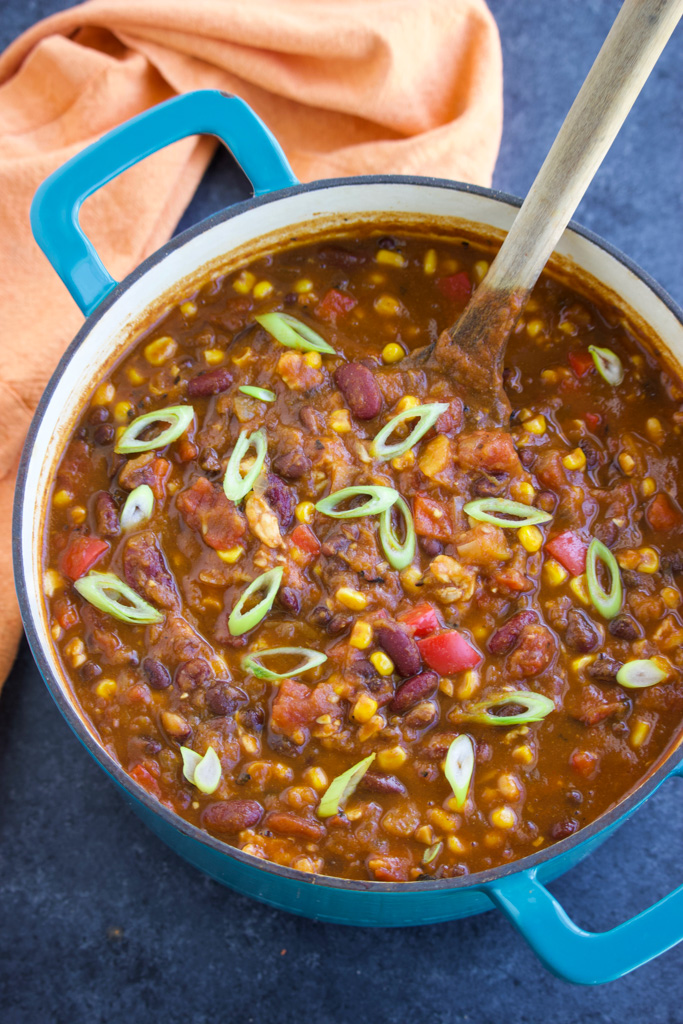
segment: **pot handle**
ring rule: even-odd
[[[645,910],[618,926],[602,933],[592,933],[579,928],[569,917],[560,904],[537,878],[538,868],[511,875],[482,887],[527,941],[546,967],[562,979],[584,985],[600,984],[619,978],[671,948],[683,939],[683,884]],[[683,760],[666,778],[683,777]]]
[[[178,96],[149,109],[111,131],[79,153],[48,177],[37,190],[31,206],[31,223],[34,237],[84,314],[88,316],[117,285],[104,266],[93,245],[82,230],[78,218],[83,201],[108,182],[146,157],[179,140],[192,135],[207,134],[217,136],[227,147],[252,184],[255,197],[298,183],[281,148],[271,132],[243,100],[216,90],[202,90]]]

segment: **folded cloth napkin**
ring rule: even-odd
[[[58,358],[81,324],[82,316],[31,237],[29,204],[38,185],[57,167],[117,124],[176,94],[200,88],[217,87],[245,99],[279,138],[299,179],[384,172],[426,174],[489,184],[500,140],[502,120],[502,63],[497,28],[483,0],[182,0],[91,0],[40,22],[15,41],[0,58],[0,276],[4,294],[0,307],[0,686],[10,668],[22,630],[11,580],[11,505],[19,455],[31,415]],[[200,180],[215,144],[188,138],[131,169],[84,204],[81,222],[113,276],[122,278],[169,237]]]

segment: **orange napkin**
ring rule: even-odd
[[[19,454],[32,412],[58,358],[81,324],[81,314],[33,241],[29,226],[29,206],[36,188],[49,173],[108,130],[154,104],[185,91],[212,86],[239,95],[251,105],[281,141],[294,170],[301,179],[385,172],[425,174],[489,184],[500,140],[502,120],[502,64],[497,28],[483,0],[90,0],[33,26],[0,56],[0,276],[5,292],[0,308],[0,686],[11,665],[22,629],[11,583],[11,504]],[[200,180],[214,147],[209,140],[187,139],[134,167],[85,203],[81,221],[111,273],[119,279],[168,239]]]

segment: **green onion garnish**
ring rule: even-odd
[[[113,573],[104,573],[90,572],[87,576],[75,581],[74,586],[80,595],[94,606],[121,621],[131,624],[148,624],[160,622],[164,619],[164,615],[143,599],[140,595]],[[126,605],[110,596],[111,592],[131,603]]]
[[[267,389],[259,387],[247,385],[242,385],[238,390],[247,395],[261,401],[268,402],[273,402],[277,399],[275,393]]]
[[[554,701],[536,692],[523,690],[498,691],[482,701],[469,706],[466,711],[451,712],[451,718],[483,725],[508,726],[541,721],[555,708]],[[493,708],[503,708],[508,705],[521,706],[527,710],[519,714],[503,715],[493,714]]]
[[[280,586],[284,570],[282,566],[278,566],[259,575],[246,589],[234,607],[228,619],[229,632],[234,636],[242,635],[252,629],[263,619],[274,603],[275,597]],[[262,590],[267,591],[260,602],[246,612],[242,612],[245,602],[254,594]]]
[[[154,507],[154,495],[152,489],[143,483],[130,492],[124,504],[120,517],[121,528],[125,531],[141,525],[151,517]]]
[[[257,316],[255,320],[280,343],[287,347],[305,351],[315,351],[328,354],[336,354],[335,350],[312,328],[291,315],[280,312],[274,312]]]
[[[221,779],[221,764],[218,756],[212,746],[209,746],[205,754],[196,765],[192,782],[201,792],[207,795],[211,795],[219,786]]]
[[[649,659],[627,661],[619,670],[616,677],[618,683],[625,687],[637,689],[649,687],[660,683],[667,677],[667,673],[658,666],[654,660]]]
[[[300,647],[282,647],[262,650],[255,654],[251,654],[244,657],[241,664],[244,671],[250,673],[258,678],[270,680],[280,680],[299,675],[324,663],[328,659],[325,654],[311,649]],[[261,663],[264,657],[279,656],[284,655],[299,655],[302,661],[289,671],[277,672],[267,668]]]
[[[472,518],[482,522],[494,524],[503,528],[516,528],[544,523],[549,521],[553,518],[549,513],[509,499],[491,497],[474,500],[464,506],[463,511]],[[499,515],[492,513],[503,513],[517,518],[503,518]]]
[[[462,810],[466,803],[474,771],[475,759],[474,745],[470,737],[463,734],[455,738],[449,746],[444,766],[444,772],[453,792],[456,806],[458,811]]]
[[[606,619],[612,619],[617,615],[621,607],[622,599],[622,587],[619,567],[615,557],[609,549],[600,541],[594,538],[589,545],[586,562],[586,576],[589,595],[594,606]],[[610,588],[608,592],[604,590],[597,577],[597,566],[598,560],[602,562],[610,575]]]
[[[414,557],[416,548],[416,538],[412,515],[409,506],[403,497],[399,495],[393,505],[385,509],[380,516],[379,534],[383,550],[388,562],[397,570],[402,570],[411,563]],[[404,538],[403,543],[399,540],[392,523],[392,510],[394,506],[404,518]]]
[[[445,412],[449,407],[448,403],[433,403],[413,407],[405,410],[394,417],[378,432],[370,447],[370,454],[382,461],[386,461],[402,455],[413,447],[427,432],[436,422],[441,414]],[[387,444],[388,439],[397,427],[407,420],[418,420],[406,439],[392,444]]]
[[[226,497],[234,502],[240,502],[252,488],[263,467],[267,451],[267,441],[265,432],[259,429],[250,434],[244,429],[239,436],[228,463],[223,483],[223,487]],[[241,462],[252,445],[256,450],[256,457],[253,465],[243,478],[240,471]]]
[[[315,507],[317,511],[334,518],[353,518],[378,514],[391,507],[400,496],[394,488],[380,485],[364,485],[362,486],[349,487],[332,493],[317,503]],[[343,511],[337,511],[340,504],[345,501],[360,495],[369,495],[368,499],[363,505]]]
[[[624,369],[621,360],[612,350],[591,345],[588,350],[591,354],[597,370],[601,377],[609,384],[615,386],[620,384],[624,377]]]
[[[197,765],[201,762],[202,756],[190,748],[181,745],[180,750],[183,763],[183,775],[188,782],[194,783],[194,776]]]
[[[146,413],[133,420],[123,432],[118,441],[115,448],[116,453],[123,454],[135,454],[160,449],[178,439],[187,429],[194,419],[194,408],[190,405],[179,405],[152,412]],[[138,440],[139,434],[149,427],[163,424],[168,422],[169,426],[152,439],[144,440]]]
[[[440,841],[430,846],[425,852],[422,858],[422,863],[426,865],[430,864],[441,852],[443,848],[443,842]]]
[[[340,775],[333,779],[322,798],[317,811],[319,817],[329,817],[337,814],[340,808],[353,793],[377,755],[373,753]]]

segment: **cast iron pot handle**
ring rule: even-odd
[[[592,933],[579,928],[568,916],[562,907],[537,878],[537,869],[533,868],[482,887],[528,942],[547,968],[564,980],[587,985],[604,983],[619,978],[669,949],[683,939],[683,885],[631,919],[606,932]],[[683,761],[666,778],[683,777]]]
[[[125,170],[166,146],[191,135],[207,134],[216,136],[225,144],[249,179],[257,196],[298,183],[276,139],[255,113],[240,99],[215,90],[203,90],[179,96],[151,108],[113,130],[75,156],[44,181],[36,193],[31,206],[31,225],[36,240],[84,314],[88,316],[118,284],[105,268],[94,247],[81,228],[78,218],[81,205],[86,198]]]

